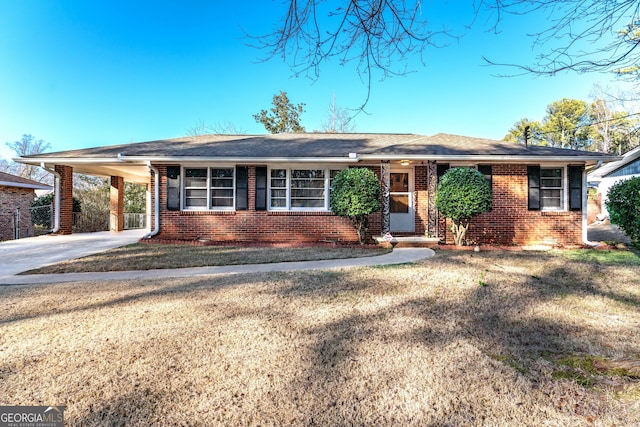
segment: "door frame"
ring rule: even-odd
[[[414,204],[415,194],[414,177],[415,175],[413,167],[390,167],[390,180],[393,173],[408,173],[408,192],[391,192],[391,187],[389,194],[390,199],[393,194],[408,194],[409,210],[408,214],[394,214],[390,212],[390,216],[389,223],[391,232],[400,232],[411,233],[415,232],[415,202]],[[400,227],[394,228],[394,223],[393,219],[394,215],[406,215],[407,217],[403,219]]]

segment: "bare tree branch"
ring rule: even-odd
[[[483,0],[478,5],[478,11],[484,9],[497,14],[495,29],[505,14],[524,15],[535,13],[547,14],[550,23],[549,27],[535,34],[529,34],[533,39],[533,49],[543,50],[531,64],[518,64],[499,62],[484,58],[488,64],[510,67],[520,71],[515,74],[524,73],[532,73],[538,75],[553,75],[565,71],[574,71],[579,73],[596,72],[617,72],[636,65],[640,59],[640,40],[632,30],[640,24],[640,3],[636,0]]]
[[[362,107],[367,104],[370,94],[371,79],[374,72],[382,72],[382,78],[407,73],[406,62],[409,56],[419,55],[422,60],[422,53],[427,46],[444,47],[447,39],[458,38],[445,29],[437,30],[431,29],[422,14],[422,0],[345,0],[341,1],[291,0],[286,13],[277,28],[271,33],[260,36],[249,36],[253,46],[267,51],[265,61],[279,56],[288,64],[296,76],[304,75],[314,80],[319,78],[322,65],[333,60],[342,65],[354,62],[359,76],[363,76],[368,88],[367,98]]]

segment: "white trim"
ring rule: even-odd
[[[267,210],[274,212],[331,212],[329,201],[331,172],[333,170],[341,170],[345,167],[333,167],[322,164],[310,164],[290,163],[288,164],[279,163],[267,165]],[[312,170],[319,169],[324,171],[324,207],[291,207],[291,183],[292,179],[291,174],[291,170]],[[285,207],[273,207],[271,194],[272,190],[271,183],[272,178],[271,173],[272,170],[282,170],[286,171],[285,181],[286,189],[286,193]],[[283,178],[274,178],[278,180]]]
[[[44,190],[52,190],[52,186],[47,185],[43,184],[37,184],[21,183],[10,181],[0,181],[0,186],[3,186],[19,188],[35,189]]]
[[[550,157],[543,155],[528,155],[526,156],[516,155],[420,155],[372,155],[360,154],[360,161],[377,160],[387,160],[392,161],[396,160],[425,161],[445,161],[448,163],[462,162],[489,163],[493,164],[500,163],[520,164],[531,163],[539,163],[540,161]],[[621,158],[618,156],[583,156],[552,156],[554,162],[563,163],[579,163],[584,162],[596,164],[599,161],[613,161]]]
[[[387,160],[391,161],[408,160],[418,162],[422,161],[473,162],[502,163],[537,163],[550,156],[540,155],[498,154],[432,155],[428,154],[420,155],[396,154],[392,155],[382,154],[359,154],[355,157],[350,157],[348,152],[344,157],[261,157],[187,156],[130,156],[122,154],[114,157],[96,157],[92,158],[70,157],[19,157],[12,159],[19,163],[30,164],[38,166],[42,162],[67,165],[80,164],[105,164],[131,163],[145,165],[149,162],[164,163],[221,163],[228,162],[236,164],[275,163],[349,163],[353,164],[365,161],[374,161]],[[599,162],[612,162],[622,160],[624,156],[606,155],[593,156],[579,155],[573,156],[554,156],[552,161],[561,162],[585,162],[591,164],[595,164]]]
[[[540,193],[539,197],[540,201],[540,212],[564,212],[568,211],[568,195],[570,190],[568,184],[568,169],[567,165],[559,166],[561,165],[553,165],[546,163],[548,164],[540,164],[539,166],[541,172],[543,169],[562,169],[561,175],[562,181],[560,190],[561,192],[561,208],[544,208],[542,201],[543,200],[542,193],[543,189],[542,182],[542,171],[540,174],[540,185],[539,189]],[[548,189],[558,189],[555,187],[545,187]]]

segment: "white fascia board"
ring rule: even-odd
[[[412,155],[360,155],[360,161],[373,160],[378,160],[383,161],[387,160],[396,161],[402,160],[419,161],[436,161],[459,162],[514,163],[538,163],[542,161],[549,162],[559,162],[563,163],[582,162],[615,161],[621,158],[617,156],[603,156],[599,157],[587,156],[525,156],[503,155],[451,155],[447,156],[441,155],[420,156]]]
[[[19,183],[7,181],[0,181],[0,186],[15,187],[20,188],[37,189],[46,190],[50,190],[53,188],[52,187],[44,184],[38,185],[40,184]]]
[[[66,157],[51,157],[29,158],[18,157],[13,159],[12,160],[18,163],[28,164],[38,166],[42,164],[55,165],[89,164],[93,164],[97,163],[102,164],[117,164],[123,162],[116,157],[98,158]]]

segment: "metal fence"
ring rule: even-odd
[[[73,221],[73,232],[86,232],[105,231],[109,230],[109,212],[88,210],[84,212],[74,212]],[[46,231],[51,230],[53,226],[54,220],[53,216],[54,214],[52,205],[31,207],[31,219],[36,228]],[[147,215],[144,213],[124,213],[124,229],[145,229],[147,221]]]
[[[142,229],[146,228],[146,221],[147,215],[144,213],[124,213],[124,229]]]
[[[49,230],[52,228],[53,220],[53,212],[52,205],[47,205],[43,206],[30,207],[31,215],[31,219],[34,226],[44,229]]]

